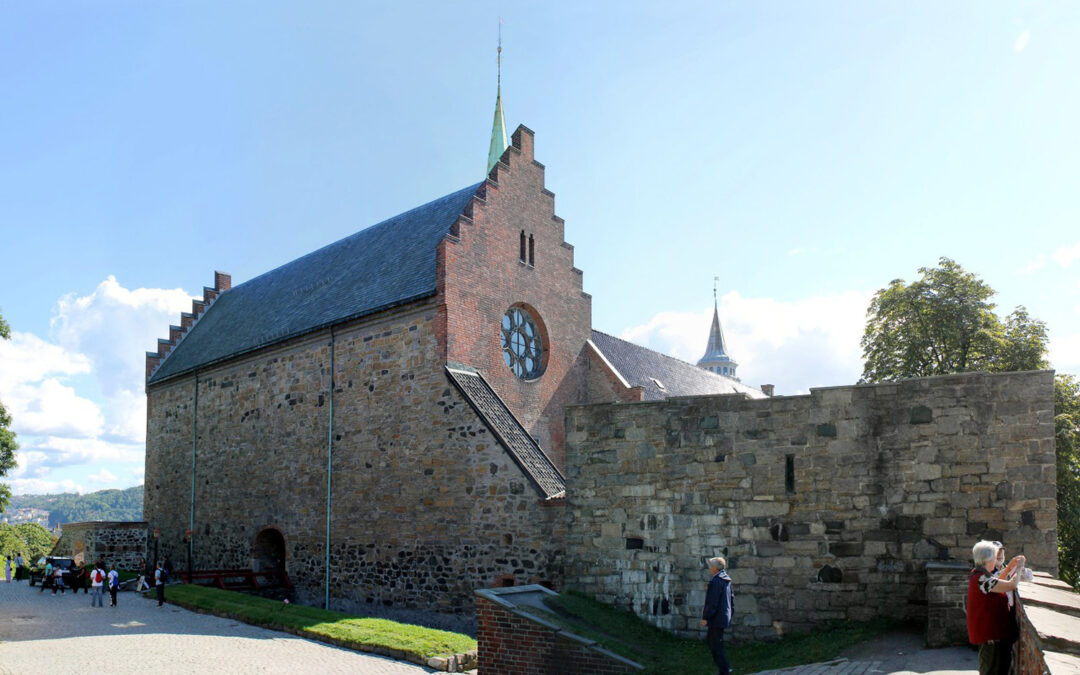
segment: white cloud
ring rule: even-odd
[[[88,463],[87,472],[98,468],[97,463],[109,462],[111,469],[127,471],[128,467],[115,464],[143,463],[145,435],[144,352],[156,348],[157,338],[168,335],[168,326],[179,322],[181,312],[190,310],[192,296],[180,289],[125,288],[111,275],[87,295],[67,294],[58,300],[50,326],[50,340],[28,333],[15,333],[12,340],[0,342],[0,397],[13,415],[13,428],[20,436],[18,483],[11,483],[14,491],[21,494],[77,486],[73,481],[44,481],[51,469]],[[95,476],[104,480],[106,472],[115,482],[116,476],[102,468]]]
[[[93,438],[100,434],[104,427],[104,419],[99,408],[93,401],[79,396],[74,388],[61,384],[56,378],[50,378],[36,385],[19,385],[4,393],[4,400],[13,418],[13,428],[19,435],[52,435],[77,438]]]
[[[109,484],[116,481],[117,477],[105,468],[101,468],[97,473],[88,475],[87,478],[92,482],[102,484]]]
[[[81,485],[71,480],[52,481],[35,478],[17,478],[9,482],[13,493],[14,494],[39,494],[69,492],[83,493],[85,490]]]
[[[1014,43],[1014,52],[1019,53],[1023,52],[1029,44],[1031,35],[1030,29],[1024,29],[1016,39]]]
[[[739,375],[744,382],[755,385],[770,383],[776,385],[778,395],[805,392],[811,387],[853,384],[862,373],[861,339],[870,292],[848,292],[787,302],[766,298],[744,298],[735,291],[721,297],[720,316],[730,355],[740,364]],[[704,353],[712,315],[711,308],[698,313],[662,312],[645,324],[627,329],[621,337],[693,363]]]
[[[1040,253],[1037,258],[1027,265],[1017,271],[1018,274],[1029,275],[1044,267],[1046,262],[1046,257]]]
[[[1071,246],[1063,246],[1055,250],[1052,256],[1053,260],[1066,269],[1075,261],[1080,258],[1080,242],[1078,242]]]
[[[137,478],[140,485],[142,483],[144,478],[145,472],[145,465],[141,465],[131,469],[131,474]]]

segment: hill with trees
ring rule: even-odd
[[[49,528],[53,528],[57,525],[70,522],[97,521],[138,521],[142,519],[143,507],[143,486],[139,485],[124,490],[114,489],[103,490],[86,494],[69,493],[38,495],[13,495],[7,508],[9,513],[21,508],[35,507],[49,511]]]

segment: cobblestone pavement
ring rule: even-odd
[[[90,608],[90,595],[40,593],[25,582],[0,582],[0,674],[66,672],[144,675],[149,672],[242,673],[349,673],[359,675],[415,675],[437,671],[407,663],[347,650],[218,617],[199,614],[168,604],[158,609],[155,602],[128,591],[119,593],[117,608]]]
[[[930,649],[923,647],[924,637],[919,633],[895,632],[853,647],[842,653],[841,657],[832,661],[776,670],[763,671],[754,675],[962,675],[977,675],[977,656],[972,649],[964,647]]]

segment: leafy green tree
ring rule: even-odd
[[[16,526],[0,522],[0,556],[5,558],[12,557],[17,553],[21,552],[27,564],[49,553],[54,546],[55,540],[49,531],[37,523],[23,523]]]
[[[1024,306],[1017,307],[1003,323],[994,311],[994,290],[974,274],[967,272],[955,261],[942,257],[937,267],[920,269],[921,278],[908,284],[898,278],[875,294],[867,311],[867,321],[862,342],[864,361],[863,382],[874,382],[979,370],[997,372],[1046,368],[1046,324],[1030,317]]]
[[[1055,424],[1057,463],[1058,535],[1059,565],[1061,578],[1080,590],[1080,382],[1074,376],[1064,375],[1055,379]]]
[[[9,429],[13,420],[0,401],[0,479],[16,466],[15,453],[17,449],[16,434]],[[10,489],[0,482],[0,514],[4,511],[11,496]],[[10,339],[10,327],[0,314],[0,339]]]

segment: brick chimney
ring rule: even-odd
[[[761,384],[760,389],[766,396],[771,397],[774,395],[774,384]]]
[[[218,291],[219,293],[231,289],[231,275],[220,271],[215,271],[214,276],[214,290]]]

